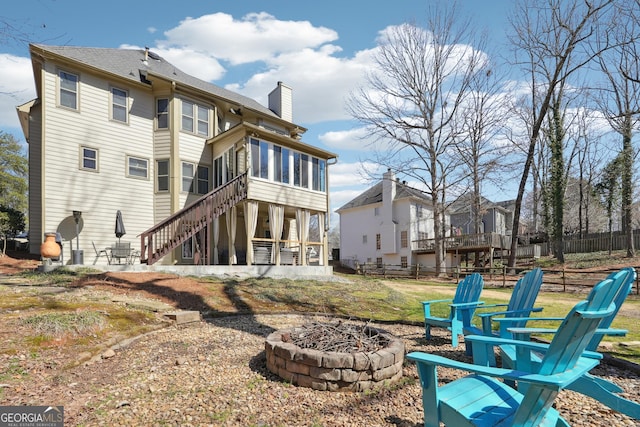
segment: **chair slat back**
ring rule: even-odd
[[[586,348],[603,319],[611,314],[615,310],[613,301],[624,281],[620,280],[616,281],[608,278],[597,284],[589,295],[586,300],[579,303],[571,310],[558,329],[540,366],[539,374],[552,374],[564,371],[573,367]]]
[[[635,269],[628,267],[617,272],[611,273],[607,278],[620,282],[619,288],[613,300],[615,307],[614,312],[602,320],[598,328],[609,328],[618,312],[621,306],[624,302],[626,298],[631,292],[634,283],[636,279],[636,274]],[[595,334],[587,346],[586,350],[596,351],[604,335],[602,334]],[[617,286],[615,285],[611,288],[611,292],[613,292]]]
[[[536,268],[526,273],[522,278],[520,278],[514,287],[507,310],[510,311],[523,310],[533,308],[541,286],[543,281],[543,273],[540,268]],[[509,314],[509,317],[526,317],[531,314],[527,312]]]
[[[458,284],[455,295],[453,299],[453,303],[466,303],[478,301],[484,284],[482,276],[478,273],[474,273],[468,276],[467,276]]]

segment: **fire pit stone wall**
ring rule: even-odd
[[[404,343],[399,339],[384,331],[377,330],[389,338],[389,343],[385,348],[372,352],[340,353],[301,348],[294,344],[283,341],[283,337],[295,331],[295,327],[271,333],[266,339],[265,346],[267,367],[270,372],[295,385],[326,391],[364,391],[386,383],[393,383],[401,378],[405,352]]]

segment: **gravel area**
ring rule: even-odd
[[[66,370],[46,369],[36,374],[40,379],[35,387],[27,381],[19,387],[5,387],[0,400],[1,405],[64,405],[66,426],[365,426],[420,426],[423,421],[422,396],[415,366],[405,362],[403,380],[397,385],[366,393],[326,392],[292,386],[267,371],[265,366],[264,339],[272,331],[305,323],[310,320],[327,320],[321,318],[296,315],[246,315],[212,319],[183,326],[173,326],[150,333],[112,351],[107,351],[97,360]],[[556,400],[556,406],[572,426],[627,426],[640,424],[599,404],[592,399],[564,390]],[[434,330],[434,338],[427,343],[421,326],[375,325],[403,339],[407,350],[434,352],[448,357],[465,358],[463,345],[454,351],[444,331]],[[640,402],[640,382],[637,374],[604,365],[594,373],[613,380],[627,391],[627,397]],[[442,381],[449,381],[462,373],[443,369],[438,372]]]

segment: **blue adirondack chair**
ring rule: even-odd
[[[481,318],[481,329],[472,324],[464,327],[464,335],[484,335],[489,336],[496,335],[493,331],[493,319],[498,316],[513,318],[528,318],[532,312],[539,312],[543,309],[533,307],[543,281],[543,273],[540,268],[536,268],[526,273],[521,279],[520,277],[513,289],[510,300],[508,304],[501,304],[483,305],[482,310],[489,308],[502,307],[507,307],[502,311],[496,311],[476,313],[476,317]],[[514,322],[510,327],[520,327],[525,326],[526,320],[519,322]],[[472,348],[470,344],[465,342],[467,356],[472,354]],[[507,337],[506,334],[502,337]]]
[[[614,383],[587,373],[585,373],[566,388],[588,396],[617,411],[636,419],[640,419],[640,404],[624,398],[617,394],[624,391]],[[633,284],[636,278],[636,271],[632,268],[626,268],[609,275],[606,279],[614,281],[618,290],[613,299],[616,308],[610,315],[603,319],[590,342],[586,345],[587,357],[596,351],[602,339],[606,335],[622,336],[626,334],[626,330],[614,329],[610,328],[612,322],[625,299],[632,289]],[[540,358],[535,355],[521,355],[511,346],[499,346],[503,367],[516,368],[520,370],[528,370],[530,365],[539,363]],[[513,332],[516,339],[528,340],[531,333],[554,333],[553,329],[511,327],[512,323],[510,319],[499,319],[501,328]],[[554,318],[532,318],[531,321],[543,319],[548,320],[558,320]]]
[[[533,370],[525,371],[460,362],[436,355],[419,352],[408,353],[407,358],[416,362],[423,391],[424,426],[437,427],[441,421],[450,426],[474,425],[479,426],[512,426],[569,425],[552,406],[558,393],[600,363],[596,353],[591,357],[581,357],[602,319],[614,311],[612,289],[617,284],[612,280],[605,280],[596,286],[588,299],[577,304],[562,322],[552,342],[548,345],[497,337],[469,336],[474,345],[473,354],[481,356],[493,350],[493,345],[515,345],[520,352],[543,351],[543,357]],[[467,376],[438,387],[437,366],[453,368],[473,372]],[[514,389],[495,378],[500,378],[528,385],[526,391]]]
[[[453,299],[431,300],[422,302],[423,306],[425,326],[425,331],[426,339],[431,339],[431,327],[437,327],[449,329],[452,334],[452,343],[453,347],[457,347],[458,343],[458,335],[463,334],[463,328],[471,324],[471,319],[478,305],[484,304],[478,300],[484,284],[482,276],[477,273],[473,273],[462,280],[458,285]],[[436,317],[431,314],[431,306],[436,303],[449,303],[450,309],[449,317]]]

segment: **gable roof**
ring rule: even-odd
[[[283,121],[279,116],[253,99],[239,94],[208,82],[201,80],[182,71],[158,55],[152,52],[146,52],[147,59],[145,61],[145,49],[131,49],[59,46],[52,46],[40,44],[30,44],[31,52],[45,56],[52,55],[69,60],[112,75],[139,83],[145,81],[148,74],[153,75],[206,92],[216,97],[224,99],[231,103],[248,108],[265,115],[270,116],[277,120]]]
[[[335,211],[338,212],[344,210],[383,202],[383,182],[380,181]],[[397,200],[405,198],[413,198],[418,199],[426,203],[431,201],[431,199],[418,190],[410,187],[398,181],[396,183],[396,194],[394,200]]]
[[[462,213],[467,214],[469,207],[472,203],[471,199],[472,197],[472,193],[465,193],[457,199],[454,202],[450,204],[449,208],[451,211],[451,215]],[[484,197],[480,195],[480,204],[482,209],[497,209],[501,211],[510,211],[506,206],[503,206],[499,203],[495,203]]]

